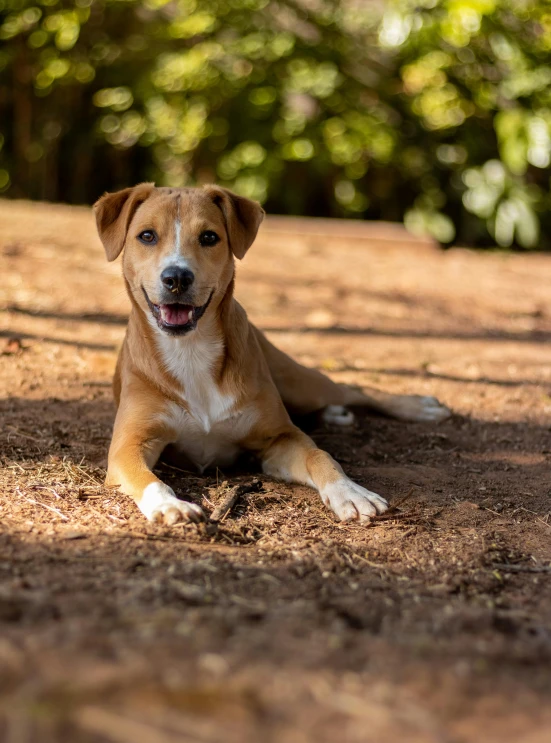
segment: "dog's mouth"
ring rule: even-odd
[[[142,289],[150,309],[157,322],[158,327],[165,332],[172,335],[182,335],[192,330],[196,327],[199,320],[203,315],[211,301],[214,291],[212,291],[206,303],[199,306],[177,302],[164,304],[154,304],[149,298],[143,286]]]

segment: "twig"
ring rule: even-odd
[[[29,440],[39,443],[44,440],[30,435],[25,433],[14,427],[10,425],[5,426],[16,435]]]
[[[116,522],[125,524],[126,522],[127,524],[127,519],[125,519],[115,516],[112,514],[107,513],[106,516]]]
[[[412,487],[408,493],[401,499],[394,503],[390,504],[389,508],[386,513],[388,514],[394,512],[406,502],[413,495],[415,491],[415,487]]]
[[[158,464],[160,469],[164,468],[178,472],[184,473],[188,475],[188,479],[191,479],[199,481],[205,479],[200,477],[194,476],[196,474],[190,470],[182,468],[164,461],[163,461]]]
[[[231,488],[222,502],[211,512],[210,520],[215,522],[222,521],[225,517],[235,505],[240,497],[247,493],[258,492],[262,487],[262,482],[258,480],[254,480],[248,484],[235,486]]]
[[[82,708],[75,713],[75,718],[80,727],[87,731],[107,739],[112,743],[176,743],[180,741],[184,743],[194,743],[199,740],[195,737],[182,736],[178,733],[178,737],[149,724],[127,718],[100,707],[90,705]]]
[[[27,497],[21,492],[19,488],[16,488],[16,491],[20,497],[22,497],[28,502],[34,505],[38,505],[45,508],[59,516],[62,520],[67,521],[69,520],[67,516],[57,509],[44,503],[38,501]]]
[[[126,539],[141,539],[149,541],[187,541],[168,536],[128,531],[126,532],[102,532],[100,536],[112,537]]]
[[[14,462],[14,463],[8,466],[7,469],[13,469],[17,467],[21,472],[25,473],[26,470],[20,464],[16,462]]]
[[[395,513],[389,508],[387,511],[381,514],[377,514],[369,518],[371,522],[392,521],[396,520],[397,521],[407,519],[418,521],[422,519],[422,516],[414,513],[412,511]]]
[[[520,565],[494,564],[490,567],[493,569],[503,570],[505,572],[517,572],[540,573],[551,573],[551,565],[547,566],[533,566],[535,567]]]
[[[112,514],[104,512],[106,510],[100,510],[96,508],[88,502],[91,498],[88,498],[81,502],[86,504],[88,511],[95,514],[100,517],[106,519],[110,519],[117,523],[126,524],[128,519],[121,518]]]
[[[357,553],[351,553],[351,555],[352,555],[361,561],[374,568],[386,570],[389,566],[382,564],[373,562],[369,560],[361,555]]]
[[[36,489],[42,490],[46,490],[52,493],[58,500],[62,498],[61,497],[53,488],[47,486],[35,485]]]

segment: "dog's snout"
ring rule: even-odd
[[[165,268],[161,274],[161,282],[167,290],[174,293],[186,291],[192,284],[195,278],[193,272],[189,269],[176,266],[170,266]]]

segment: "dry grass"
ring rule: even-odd
[[[476,255],[464,250],[439,253],[429,246],[403,241],[400,233],[325,233],[306,222],[270,222],[239,272],[239,293],[252,317],[280,347],[342,381],[436,394],[457,412],[453,419],[435,428],[361,416],[349,432],[313,426],[312,435],[340,461],[351,476],[391,500],[391,511],[366,526],[339,524],[308,489],[259,478],[254,463],[245,461],[235,472],[213,472],[204,477],[163,465],[158,472],[180,495],[201,504],[212,517],[206,524],[166,528],[145,523],[132,502],[102,484],[113,415],[110,383],[127,307],[117,266],[105,265],[88,211],[0,202],[3,224],[0,335],[0,739],[9,743],[127,743],[309,741],[461,743],[484,741],[544,743],[550,730],[551,588],[549,573],[549,449],[551,357],[551,316],[548,310],[549,257]]]

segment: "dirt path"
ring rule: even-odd
[[[282,348],[340,380],[395,390],[434,393],[455,410],[454,418],[437,427],[395,422],[363,414],[352,431],[315,428],[312,435],[359,481],[399,505],[392,517],[368,527],[337,524],[311,491],[263,479],[263,491],[246,496],[217,530],[188,525],[169,530],[147,525],[129,500],[101,486],[113,415],[110,381],[128,307],[117,265],[106,265],[88,210],[1,201],[0,354],[0,739],[8,743],[270,743],[378,743],[549,742],[551,733],[551,440],[551,257],[437,251],[392,229],[273,220],[239,270],[238,293],[253,320]],[[201,477],[168,470],[162,475],[179,492],[212,509],[224,496],[223,480],[249,483],[252,469]]]

